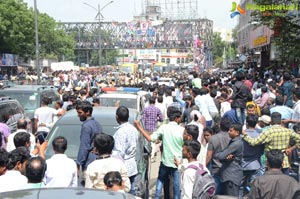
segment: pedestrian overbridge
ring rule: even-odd
[[[176,20],[154,21],[143,21],[121,22],[107,22],[101,21],[101,25],[97,22],[63,22],[59,23],[59,28],[63,29],[74,36],[76,43],[76,50],[94,50],[99,49],[99,39],[101,43],[101,49],[178,49],[195,48],[212,49],[213,27],[213,22],[208,19],[196,19],[194,20]],[[99,32],[102,35],[99,37]]]

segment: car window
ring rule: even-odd
[[[23,112],[21,108],[17,103],[11,102],[13,103],[10,103],[6,106],[9,106],[9,113],[8,117],[9,117],[7,121],[5,122],[9,125],[16,124],[19,119],[23,118],[24,113]]]
[[[30,93],[24,93],[8,92],[10,93],[5,93],[5,95],[9,96],[18,100],[22,105],[25,110],[34,110],[39,106],[37,102],[37,95],[39,94],[34,92]]]
[[[112,107],[118,107],[122,105],[123,106],[125,106],[129,108],[136,109],[137,109],[137,101],[136,99],[120,98],[101,98],[100,96],[100,104],[101,106]]]
[[[67,154],[70,158],[74,159],[77,157],[78,149],[79,151],[80,139],[81,125],[80,122],[77,126],[76,124],[70,125],[65,125],[61,124],[59,125],[55,125],[53,130],[51,132],[48,137],[49,138],[48,142],[51,143],[54,139],[54,138],[59,136],[63,136],[67,139],[68,143],[68,146],[66,151],[65,154]],[[103,132],[107,134],[112,135],[114,134],[116,130],[113,125],[108,125],[108,123],[103,124],[105,125],[102,124]],[[46,152],[46,157],[50,157],[54,154],[53,149],[51,144],[50,143]],[[79,118],[74,118],[77,119]]]
[[[10,108],[7,104],[8,103],[2,103],[4,104],[0,104],[0,111],[1,109],[0,114],[0,122],[5,123],[7,122],[9,118],[9,114]]]
[[[53,108],[55,107],[55,105],[56,101],[61,99],[58,97],[60,96],[56,95],[57,94],[53,91],[46,91],[42,93],[42,98],[40,99],[43,99],[43,97],[46,97],[51,99],[51,104],[48,105]]]
[[[63,136],[67,139],[68,143],[67,149],[65,153],[66,154],[71,158],[73,159],[78,156],[77,155],[79,149],[80,137],[81,126],[80,124],[78,125],[63,125],[55,126],[49,139],[48,142],[51,143],[54,139],[55,138],[59,136]],[[54,154],[52,144],[49,144],[48,148],[46,152],[46,157],[49,157],[53,155]]]

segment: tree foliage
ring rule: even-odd
[[[277,10],[259,11],[255,11],[251,13],[252,21],[250,22],[256,25],[256,26],[265,25],[269,28],[274,31],[274,35],[272,39],[272,43],[274,43],[280,52],[280,57],[282,61],[288,61],[295,58],[300,58],[300,48],[299,44],[300,40],[300,30],[299,15],[299,11],[295,9],[293,10],[287,10],[281,9],[283,10]],[[274,4],[281,5],[294,5],[300,7],[300,0],[279,0],[275,1],[269,0],[256,0],[255,3],[259,5],[270,5]]]
[[[34,11],[32,8],[28,8],[27,4],[20,0],[1,0],[0,7],[0,52],[17,54],[26,58],[33,58],[35,54],[35,34]],[[68,59],[73,59],[75,44],[73,37],[58,29],[56,22],[53,18],[43,13],[38,13],[39,39],[39,50],[41,58],[53,57],[59,59],[64,56]]]
[[[233,30],[233,34],[232,36],[234,41],[232,42],[227,42],[223,41],[221,37],[221,33],[217,32],[214,32],[213,37],[213,65],[219,67],[221,67],[224,59],[227,61],[231,60],[235,60],[234,59],[237,53],[236,44],[236,29]],[[225,58],[224,56],[225,54]]]
[[[10,53],[31,56],[34,54],[34,45],[35,47],[34,38],[34,17],[33,13],[28,9],[26,4],[21,0],[1,0],[0,7],[0,52]]]
[[[225,43],[223,40],[222,42],[221,33],[217,32],[214,32],[213,35],[213,57],[215,62],[218,58],[222,57],[220,58],[222,58],[224,49],[225,47]]]

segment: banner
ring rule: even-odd
[[[14,54],[8,54],[2,53],[4,54],[0,54],[0,66],[18,66],[18,56]]]

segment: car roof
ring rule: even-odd
[[[100,94],[99,97],[102,98],[124,98],[137,99],[137,97],[138,95],[130,93],[102,93],[104,94]]]
[[[71,109],[73,110],[68,111],[56,122],[54,126],[51,130],[46,139],[51,143],[55,137],[61,135],[67,138],[67,139],[71,138],[73,140],[77,140],[79,141],[75,141],[75,145],[69,143],[67,151],[65,153],[71,158],[76,159],[79,145],[80,141],[78,139],[80,135],[82,122],[79,120],[76,109]],[[115,128],[119,126],[116,120],[116,113],[117,107],[94,107],[92,115],[96,121],[100,123],[102,127],[102,132],[113,136],[117,129]],[[140,120],[140,116],[137,110],[133,109],[129,109],[129,122],[132,123],[136,119]],[[53,155],[52,144],[47,149],[45,154],[47,158],[51,157]]]
[[[115,118],[117,107],[103,107],[99,106],[101,107],[95,107],[94,106],[92,115],[101,125],[105,125],[106,122],[110,122],[112,124],[117,124]],[[66,125],[71,124],[79,124],[81,123],[78,118],[76,109],[71,109],[73,110],[68,111],[57,121],[55,125],[59,125],[62,124]],[[138,116],[138,111],[134,109],[129,109],[129,120],[132,121]]]
[[[59,198],[63,197],[65,199],[83,198],[88,199],[100,198],[111,199],[125,199],[134,198],[134,197],[130,195],[125,193],[108,191],[96,189],[78,188],[52,188],[48,187],[50,188],[40,188],[28,189],[5,192],[1,193],[1,198],[20,199],[48,199]]]
[[[3,91],[14,91],[21,90],[30,91],[34,91],[51,90],[55,90],[56,88],[52,86],[38,85],[14,85],[16,86],[6,88],[2,90],[0,90],[0,92]]]

